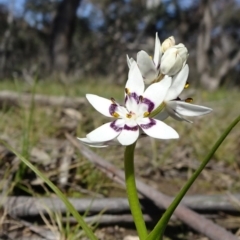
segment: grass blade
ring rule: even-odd
[[[25,164],[38,176],[49,186],[64,203],[69,212],[74,216],[85,232],[88,237],[92,240],[97,240],[96,236],[95,236],[90,227],[86,224],[81,216],[76,210],[72,204],[71,204],[67,198],[60,190],[56,185],[55,185],[42,173],[33,165],[25,158],[19,153],[16,151],[9,145],[5,142],[1,140],[0,141],[0,142],[10,150]]]

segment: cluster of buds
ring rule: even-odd
[[[171,36],[163,42],[162,47],[163,57],[162,55],[160,70],[162,74],[172,76],[176,75],[185,65],[188,57],[188,51],[186,47],[181,43],[177,45],[175,45],[175,41],[174,37]]]
[[[174,76],[181,71],[181,70],[186,64],[187,59],[189,54],[187,48],[181,43],[176,45],[174,37],[172,36],[168,38],[164,41],[162,46],[159,39],[158,34],[156,34],[154,55],[153,60],[146,52],[142,50],[138,52],[137,57],[137,63],[139,67],[143,77],[146,84],[150,84],[158,81],[162,79],[166,75],[170,76]],[[127,60],[130,69],[131,64],[134,60],[127,56]]]

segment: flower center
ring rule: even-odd
[[[126,118],[133,118],[131,117],[135,114],[131,112],[126,114]]]
[[[150,99],[146,98],[145,99],[142,95],[138,95],[134,92],[131,92],[130,89],[126,88],[125,91],[126,95],[125,100],[125,106],[122,106],[117,103],[114,98],[111,98],[112,103],[109,109],[111,115],[115,118],[121,118],[126,120],[127,121],[136,121],[139,119],[143,118],[147,118],[151,115],[152,111],[154,108],[154,104]]]

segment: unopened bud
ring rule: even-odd
[[[186,47],[182,44],[179,44],[172,47],[168,48],[164,54],[161,59],[161,65],[160,69],[162,74],[172,76],[178,73],[184,66],[188,57],[188,51]]]
[[[164,43],[163,41],[161,48],[162,46],[162,52],[164,53],[166,50],[175,45],[175,40],[173,36],[170,37],[165,40],[164,39]]]

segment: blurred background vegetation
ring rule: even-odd
[[[125,191],[122,187],[106,177],[74,148],[70,142],[66,140],[65,134],[69,133],[75,137],[82,137],[92,130],[106,122],[106,118],[89,106],[82,98],[87,92],[122,101],[124,84],[127,78],[128,70],[126,62],[126,54],[135,58],[138,51],[143,49],[152,55],[154,48],[155,33],[157,31],[162,42],[172,34],[178,43],[184,43],[189,50],[190,80],[190,88],[183,91],[184,98],[194,96],[194,103],[213,108],[213,113],[206,116],[195,119],[193,124],[167,119],[167,123],[175,129],[181,137],[178,141],[157,141],[146,138],[139,140],[136,151],[136,172],[139,177],[150,185],[166,194],[175,195],[194,171],[216,140],[239,113],[240,34],[240,0],[70,0],[0,0],[0,138],[7,142],[33,163],[47,176],[69,197],[104,197],[125,196]],[[191,189],[189,194],[211,194],[229,192],[234,193],[240,190],[240,129],[238,125],[214,156],[210,163]],[[6,148],[0,144],[0,196],[52,196],[53,194],[40,179]],[[106,150],[94,148],[94,151],[120,168],[123,168],[123,147],[114,146]],[[59,100],[43,105],[38,101],[40,94],[45,98],[49,96],[68,96],[73,103],[79,97],[82,103],[71,106],[55,104]],[[10,235],[10,227],[0,209],[0,234]],[[68,224],[64,224],[57,229],[66,239],[79,239],[69,237],[63,230]],[[23,227],[17,233],[10,239],[15,239],[24,232]],[[184,235],[181,239],[207,239]],[[234,220],[237,225],[230,227],[234,231],[239,228],[239,221]],[[39,226],[45,225],[39,220]],[[104,239],[112,239],[112,233],[109,238]]]
[[[217,89],[221,84],[230,87],[239,85],[240,59],[240,1],[236,0],[178,0],[105,0],[99,1],[91,0],[0,0],[0,79],[27,79],[36,74],[41,78],[50,79],[59,78],[66,81],[82,79],[88,76],[97,78],[101,77],[113,82],[122,84],[126,79],[127,74],[126,53],[135,58],[137,51],[143,49],[153,53],[155,31],[159,33],[161,41],[172,35],[176,38],[177,43],[183,42],[190,51],[189,61],[191,78],[196,84],[211,90]]]

